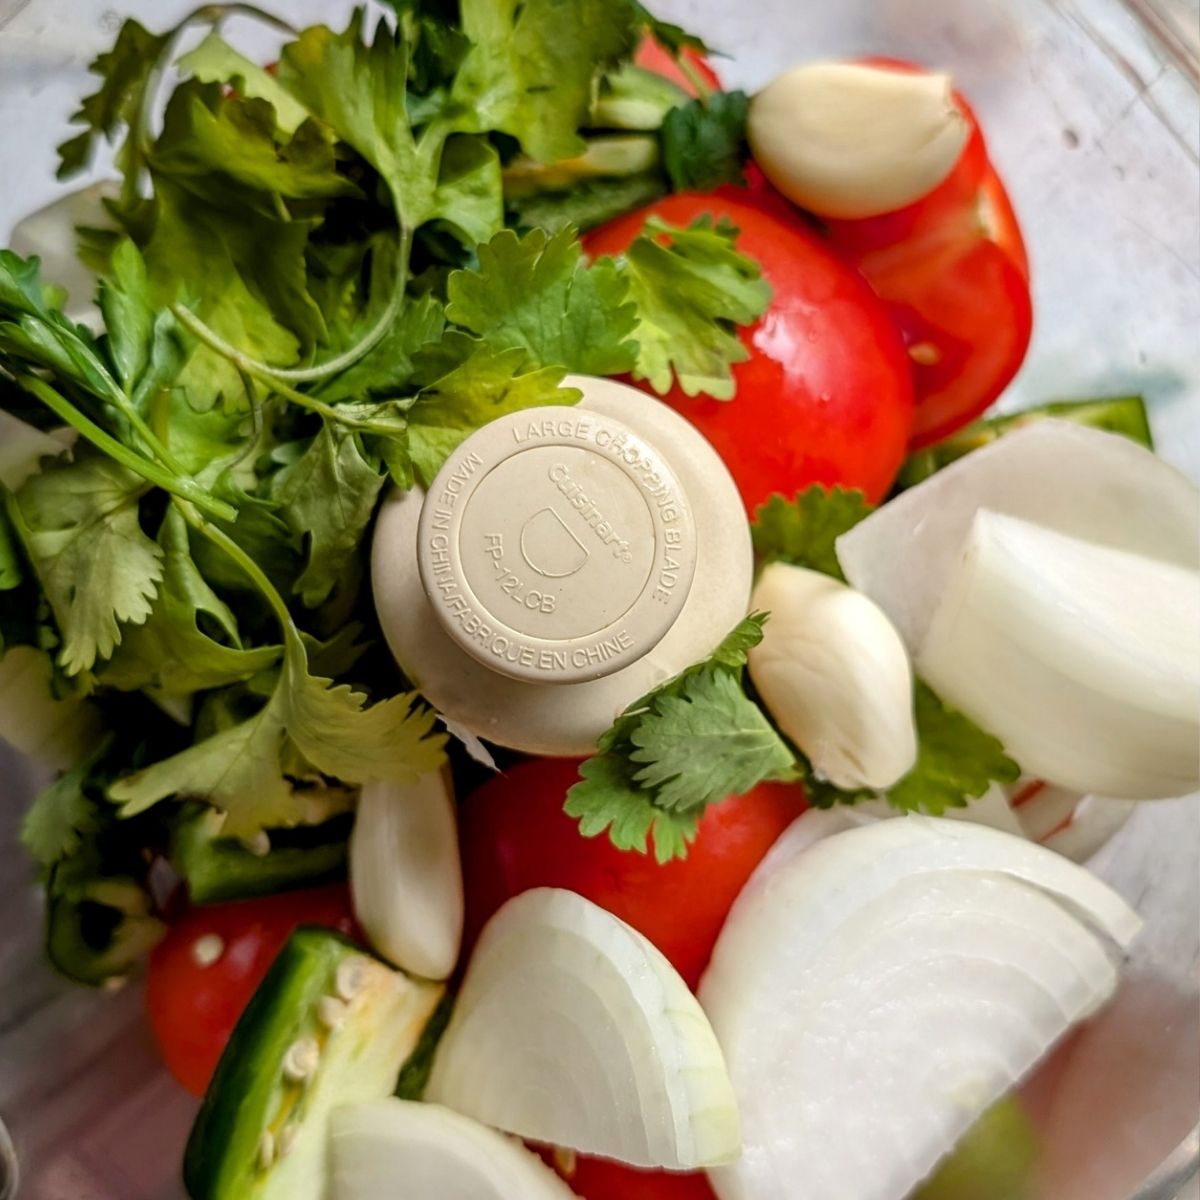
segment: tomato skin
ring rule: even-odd
[[[145,993],[148,1018],[164,1062],[175,1079],[194,1095],[203,1095],[236,1022],[282,946],[298,925],[322,925],[352,936],[357,931],[347,886],[339,884],[254,899],[186,909],[151,955]],[[219,960],[206,967],[198,962],[194,950],[197,940],[210,934],[221,939],[223,946]]]
[[[965,149],[951,174],[926,197],[902,209],[869,219],[825,221],[826,235],[850,263],[855,264],[887,304],[911,354],[916,400],[912,442],[914,449],[941,439],[984,412],[1016,375],[1027,351],[1033,324],[1028,255],[1015,212],[1000,177],[990,163],[982,130],[968,102],[956,92],[955,101],[968,120],[970,131]],[[921,68],[894,60],[875,59],[866,61],[895,70],[915,71]]]
[[[689,986],[695,989],[732,902],[761,858],[804,807],[802,792],[797,785],[762,784],[742,798],[733,798],[707,809],[687,858],[659,866],[652,855],[617,850],[605,835],[586,839],[579,834],[577,822],[562,812],[566,792],[578,778],[578,760],[533,758],[486,782],[464,801],[460,824],[466,898],[466,948],[472,946],[486,920],[508,899],[533,887],[548,886],[573,890],[616,915],[646,935],[674,965]]]
[[[758,200],[755,193],[725,187],[714,194],[685,193],[674,195],[589,233],[584,242],[591,255],[619,254],[635,239],[650,215],[683,227],[702,215],[731,220],[739,229],[738,248],[761,264],[774,295],[762,319],[738,331],[750,357],[732,368],[737,391],[732,403],[687,395],[677,386],[662,398],[705,434],[733,475],[749,515],[775,491],[789,495],[813,483],[860,488],[875,502],[887,492],[904,457],[912,423],[913,399],[909,361],[888,312],[854,269],[848,268],[799,214],[786,215],[769,198]]]
[[[673,55],[649,35],[641,40],[634,56],[635,65],[659,75],[676,84],[693,97],[698,95],[695,84],[681,68]],[[681,56],[709,90],[714,91],[722,90],[720,80],[707,58],[691,48],[684,47]]]

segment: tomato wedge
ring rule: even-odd
[[[605,836],[582,838],[576,822],[562,811],[566,793],[578,777],[578,760],[536,759],[521,763],[478,788],[462,805],[460,830],[466,898],[466,945],[468,949],[489,917],[510,897],[539,886],[564,887],[592,900],[645,934],[668,958],[691,988],[696,986],[730,906],[758,862],[804,806],[803,793],[796,785],[766,784],[707,809],[687,858],[660,866],[651,855],[617,850]]]
[[[984,137],[970,105],[957,92],[954,97],[970,124],[970,135],[958,163],[947,179],[922,200],[895,212],[860,220],[832,220],[825,223],[828,236],[841,253],[861,271],[888,306],[911,359],[917,401],[911,442],[916,448],[941,439],[981,414],[1000,394],[1019,370],[1031,337],[1033,320],[1027,251],[1011,201],[988,157]],[[868,60],[895,70],[919,70],[914,66],[890,60]]]
[[[906,354],[889,314],[860,276],[832,253],[803,218],[745,190],[723,188],[712,194],[686,193],[672,196],[591,232],[583,239],[591,255],[619,254],[637,237],[650,215],[682,227],[702,216],[731,221],[739,230],[737,248],[760,263],[774,293],[764,317],[738,332],[749,358],[733,367],[737,395],[730,401],[687,395],[677,386],[662,399],[690,420],[717,450],[735,479],[749,515],[775,491],[789,496],[813,483],[861,488],[873,502],[885,496],[905,455],[912,423],[912,379]]]

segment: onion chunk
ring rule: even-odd
[[[643,936],[601,908],[571,892],[544,887],[511,899],[489,922],[474,953],[450,1023],[436,1056],[427,1094],[428,1098],[509,1133],[645,1167],[688,1170],[732,1160],[739,1151],[738,1117],[732,1087],[717,1040],[696,999],[664,957]]]
[[[727,1057],[742,1114],[744,1149],[742,1160],[709,1173],[720,1200],[903,1200],[993,1103],[1013,1086],[1073,1024],[1096,1011],[1114,994],[1119,956],[1141,924],[1121,898],[1077,865],[1009,834],[973,824],[913,816],[844,828],[821,812],[800,817],[760,866],[730,912],[699,994]]]
[[[443,1107],[392,1098],[336,1110],[331,1119],[331,1200],[378,1200],[389,1195],[420,1200],[570,1200],[575,1195],[538,1157],[514,1140]]]

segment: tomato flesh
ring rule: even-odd
[[[147,1015],[164,1062],[175,1079],[194,1095],[203,1095],[237,1020],[291,932],[300,925],[324,925],[351,936],[356,930],[348,888],[341,884],[249,900],[189,908],[172,926],[165,939],[152,951],[145,989]],[[214,961],[206,962],[206,954],[216,956]]]
[[[715,1200],[715,1195],[704,1172],[676,1173],[645,1171],[608,1161],[580,1157],[566,1180],[580,1200]]]
[[[699,95],[694,80],[681,68],[674,55],[651,37],[647,36],[640,43],[634,55],[635,65],[652,72],[676,84],[693,97]],[[690,48],[684,47],[680,56],[699,80],[711,91],[721,90],[721,82],[705,56]]]
[[[589,233],[584,242],[591,255],[619,254],[637,237],[650,215],[681,227],[701,216],[729,219],[739,230],[738,249],[760,263],[774,294],[762,318],[738,332],[749,358],[731,369],[737,390],[733,401],[719,401],[703,395],[689,397],[677,386],[662,398],[704,433],[732,474],[749,515],[776,491],[789,496],[813,483],[861,488],[873,502],[885,496],[904,457],[912,425],[913,397],[908,357],[887,310],[855,270],[848,268],[797,213],[789,218],[748,191],[739,199],[732,188],[710,194],[689,193],[674,195]]]
[[[984,137],[970,104],[956,92],[955,100],[969,122],[970,132],[962,155],[950,175],[926,197],[902,209],[872,218],[826,221],[826,234],[842,254],[860,270],[887,305],[911,356],[916,399],[911,445],[915,448],[940,440],[984,412],[1011,381],[1023,361],[1031,338],[1033,320],[1027,251],[1011,201],[988,157]],[[867,60],[892,69],[913,71],[921,68],[891,60]]]
[[[730,907],[759,860],[804,807],[802,791],[796,785],[762,784],[746,795],[710,807],[701,820],[698,834],[685,859],[659,865],[652,855],[615,849],[606,835],[583,838],[576,822],[562,811],[566,793],[578,778],[578,760],[537,759],[524,762],[484,784],[467,798],[461,811],[461,837],[466,897],[466,946],[470,948],[483,925],[506,900],[534,887],[565,887],[591,900],[642,932],[664,953],[692,989],[697,985]]]

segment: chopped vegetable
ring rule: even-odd
[[[389,1096],[443,990],[387,968],[338,935],[325,930],[301,929],[289,939],[240,1019],[213,1078],[191,1134],[184,1161],[184,1179],[192,1200],[319,1200],[326,1192],[330,1113],[341,1106]]]
[[[686,1169],[730,1161],[739,1153],[737,1114],[721,1054],[700,1006],[671,966],[643,936],[603,910],[569,891],[537,888],[508,902],[489,923],[474,953],[450,1023],[436,1055],[427,1098],[491,1125],[536,1140],[639,1165]]]
[[[577,823],[562,810],[568,791],[578,778],[578,760],[541,758],[522,762],[489,779],[464,799],[461,814],[463,870],[467,906],[466,946],[471,947],[485,923],[508,899],[534,887],[562,887],[589,899],[644,934],[668,959],[690,988],[696,987],[729,908],[760,859],[805,806],[803,790],[794,783],[763,783],[740,797],[729,797],[704,809],[686,858],[660,864],[652,854],[633,854],[620,850],[606,837],[581,838]]]
[[[145,988],[146,1014],[163,1061],[173,1077],[192,1094],[203,1096],[237,1023],[276,958],[298,926],[320,926],[354,937],[356,929],[349,895],[344,883],[233,902],[198,905],[174,913],[170,929],[151,955]]]
[[[339,1109],[331,1119],[331,1200],[372,1200],[394,1188],[398,1178],[413,1195],[435,1195],[449,1200],[570,1200],[575,1194],[536,1155],[513,1140],[447,1108],[393,1098]]]
[[[879,603],[897,625],[910,649],[920,645],[979,507],[1016,517],[1058,532],[1193,569],[1200,565],[1200,506],[1195,485],[1148,450],[1121,437],[1050,418],[1021,428],[969,455],[889,502],[837,540],[837,557],[849,581]]]
[[[713,655],[633,704],[599,740],[599,754],[580,767],[581,780],[568,794],[566,812],[580,820],[580,833],[590,837],[608,831],[616,847],[644,851],[652,833],[655,857],[661,862],[684,856],[706,806],[730,795],[743,794],[764,780],[792,778],[793,755],[756,705],[746,696],[740,681],[749,650],[762,639],[763,615],[749,617],[729,634]]]
[[[699,992],[728,1059],[743,1116],[745,1149],[741,1160],[710,1173],[720,1200],[781,1200],[802,1194],[815,1200],[889,1200],[909,1194],[985,1111],[1024,1075],[1073,1024],[1094,1012],[1114,993],[1119,959],[1141,926],[1136,914],[1106,885],[1055,854],[984,826],[917,817],[870,823],[814,840],[805,826],[827,814],[807,814],[783,837],[737,900]]]
[[[1196,748],[1200,740],[1200,571],[1077,539],[1012,517],[980,510],[917,652],[918,668],[947,699],[995,731],[1028,773],[1081,793],[1143,798],[1184,795],[1200,787]]]

